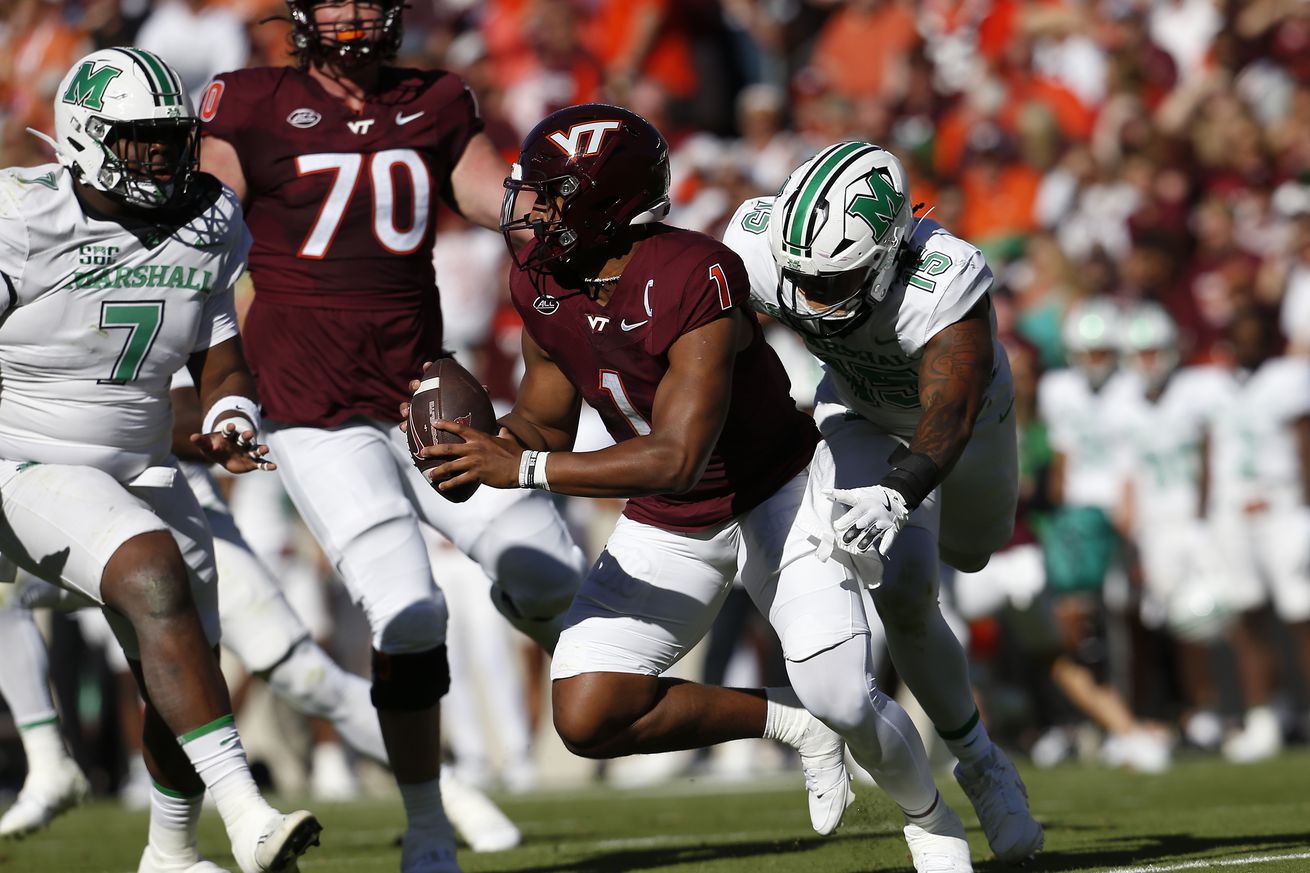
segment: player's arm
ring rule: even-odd
[[[200,431],[190,435],[190,441],[199,448],[209,461],[222,465],[231,472],[239,473],[257,469],[273,469],[274,465],[265,459],[268,447],[257,443],[260,419],[254,380],[246,365],[238,336],[233,336],[191,356],[187,366],[198,388],[201,408],[205,410]]]
[[[173,416],[172,452],[178,458],[185,461],[208,462],[209,460],[199,446],[191,442],[191,435],[201,431],[203,416],[198,393],[193,385],[171,389],[170,394]]]
[[[499,230],[502,204],[505,192],[504,181],[509,174],[509,168],[485,133],[478,133],[470,139],[451,173],[451,186],[458,209],[469,221],[492,230]]]
[[[574,444],[582,402],[580,394],[545,351],[525,330],[522,336],[522,348],[525,370],[514,408],[498,422],[525,449],[541,451],[569,451]]]
[[[959,321],[937,332],[924,347],[920,364],[919,393],[923,414],[908,448],[892,456],[892,468],[876,486],[850,489],[830,489],[828,495],[851,508],[833,523],[840,546],[851,552],[867,552],[876,544],[883,555],[887,554],[908,517],[942,480],[961,455],[972,434],[974,421],[982,404],[993,367],[993,357],[988,296],[982,296]]]
[[[699,481],[727,416],[735,357],[752,339],[745,313],[734,309],[728,318],[717,319],[680,337],[667,351],[668,368],[658,388],[652,410],[651,432],[592,453],[552,452],[534,471],[545,475],[550,491],[583,497],[631,497],[687,491]],[[446,422],[436,425],[468,440],[462,444],[439,444],[422,450],[422,456],[454,459],[430,472],[431,477],[460,472],[442,483],[442,489],[477,480],[494,487],[519,487],[521,479],[520,465],[524,458],[521,447],[507,440],[497,440],[460,425]],[[526,403],[529,409],[536,401],[529,393]]]
[[[226,141],[211,135],[205,135],[202,140],[201,151],[201,170],[214,176],[234,191],[244,209],[248,204],[248,191],[243,169],[236,148]]]

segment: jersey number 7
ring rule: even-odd
[[[412,149],[392,149],[365,155],[357,153],[320,153],[298,156],[296,160],[297,174],[302,177],[323,172],[333,172],[331,185],[310,231],[297,253],[300,258],[324,260],[338,232],[356,190],[366,161],[372,197],[372,227],[375,238],[387,251],[400,255],[410,254],[418,249],[425,237],[429,218],[431,182],[428,170],[420,155]],[[413,190],[412,209],[403,229],[397,226],[395,213],[395,168],[404,169]]]

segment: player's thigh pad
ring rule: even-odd
[[[40,464],[30,465],[0,460],[0,503],[5,517],[0,522],[0,549],[20,566],[39,577],[61,585],[102,606],[101,582],[106,564],[123,544],[140,534],[169,529],[186,562],[193,599],[210,643],[219,640],[215,578],[212,559],[212,544],[201,510],[180,472],[167,484],[148,487],[124,486],[104,472],[91,467]],[[116,613],[109,614],[115,630],[131,657],[136,655],[135,637],[128,622]]]
[[[735,521],[698,533],[673,533],[623,517],[619,519],[605,550],[587,575],[566,615],[551,667],[551,679],[562,679],[589,672],[610,672],[657,675],[668,669],[706,634],[736,575],[740,531]]]
[[[223,510],[205,510],[214,538],[214,552],[218,575],[220,620],[223,631],[223,643],[242,663],[249,672],[259,673],[270,669],[290,653],[297,643],[309,636],[308,631],[290,607],[268,571],[245,542],[231,515]]]
[[[816,540],[795,523],[807,496],[807,477],[803,472],[781,488],[778,492],[740,518],[740,575],[744,588],[778,634],[786,659],[800,662],[860,634],[867,635],[869,630],[856,579],[839,560],[820,561],[815,554]]]
[[[939,488],[941,499],[941,520],[939,547],[943,559],[958,569],[967,571],[981,568],[992,554],[1006,546],[1012,537],[1018,498],[1018,457],[1014,414],[1010,413],[1000,420],[994,415],[986,415],[977,422],[972,436],[954,467]]]
[[[1306,530],[1308,518],[1303,512],[1274,510],[1264,514],[1252,524],[1256,547],[1269,587],[1270,599],[1279,618],[1288,623],[1298,623],[1310,620],[1310,530]]]
[[[269,430],[267,440],[278,462],[286,490],[304,520],[340,574],[355,601],[360,604],[369,619],[375,650],[394,654],[427,651],[444,643],[446,619],[444,599],[432,580],[431,568],[406,475],[391,448],[389,435],[381,424],[360,422],[329,429],[290,427]]]

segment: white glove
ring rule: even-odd
[[[876,543],[880,553],[884,556],[888,554],[897,535],[907,522],[910,512],[901,493],[893,489],[879,485],[853,489],[824,489],[823,495],[852,508],[835,521],[833,526],[837,536],[837,544],[844,550],[853,554],[867,553]]]

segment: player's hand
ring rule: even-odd
[[[879,485],[853,489],[824,489],[823,494],[837,502],[852,508],[833,522],[837,544],[844,550],[853,554],[867,553],[876,544],[880,554],[886,556],[890,551],[897,535],[909,518],[910,512],[902,495],[893,489]]]
[[[400,403],[399,408],[400,420],[399,428],[402,433],[407,433],[407,426],[410,407],[411,403],[407,400]],[[409,381],[407,386],[411,397],[418,389],[422,380],[416,378]],[[432,365],[433,361],[425,361],[420,368],[420,372],[423,372]]]
[[[423,448],[415,456],[419,458],[440,459],[443,463],[423,473],[441,491],[476,481],[498,488],[517,488],[519,464],[523,449],[515,438],[503,427],[495,438],[476,429],[453,421],[440,420],[433,422],[433,428],[453,434],[463,439],[464,443],[441,443]]]
[[[276,470],[276,464],[267,458],[269,446],[256,443],[256,433],[252,430],[238,431],[235,424],[229,422],[222,431],[205,434],[195,433],[190,436],[190,440],[211,463],[221,466],[228,471],[237,474],[258,470]]]

